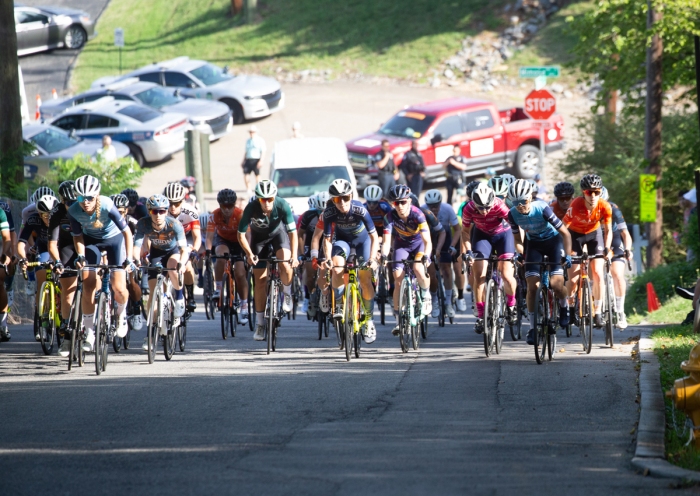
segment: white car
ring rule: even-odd
[[[300,214],[308,209],[308,198],[312,195],[323,191],[327,191],[332,181],[340,178],[349,180],[353,187],[355,200],[357,198],[356,181],[349,161],[346,147],[344,142],[337,138],[297,138],[285,140],[275,143],[271,158],[270,179],[278,186],[278,195],[288,201],[296,214]]]
[[[181,88],[181,94],[186,97],[216,100],[227,104],[233,113],[234,124],[239,124],[248,119],[262,118],[280,110],[284,107],[284,96],[279,82],[272,78],[253,75],[235,75],[229,72],[227,67],[221,68],[206,61],[190,59],[184,56],[170,60],[149,65],[122,76],[100,78],[92,84],[92,88],[98,88],[106,84],[130,77],[135,77],[142,81],[152,82],[166,87]]]

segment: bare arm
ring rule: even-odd
[[[446,237],[446,231],[444,230],[440,232],[437,243],[436,244],[436,252],[438,255],[441,251]],[[428,253],[432,253],[432,249],[431,251],[427,252]]]
[[[570,233],[566,227],[562,224],[558,231],[559,231],[563,240],[565,253],[568,254],[572,253],[572,241]]]
[[[462,171],[466,171],[468,167],[464,164],[455,160],[455,159],[451,157],[447,159],[447,164],[449,164],[458,169]]]
[[[391,233],[385,233],[383,236],[382,250],[382,254],[384,257],[388,257],[391,246],[391,240],[392,236]]]
[[[459,222],[454,226],[455,229],[453,238],[452,245],[455,249],[457,249],[459,242],[460,244],[461,238],[462,228],[462,224],[463,223]]]
[[[214,232],[212,231],[207,231],[206,236],[205,245],[205,249],[211,251],[213,246]]]
[[[470,251],[471,251],[471,243],[470,238],[472,227],[471,225],[465,229],[462,230],[462,234],[461,238],[462,244],[462,253],[465,254]]]
[[[48,248],[50,256],[53,260],[60,261],[60,254],[57,245],[57,241],[50,240],[48,244]]]
[[[317,227],[316,227],[312,236],[312,239],[310,245],[310,250],[313,250],[318,251],[320,248],[321,239],[323,235],[323,230]]]
[[[200,226],[196,225],[192,228],[193,245],[192,250],[194,253],[198,252],[201,246],[202,239],[201,230]]]

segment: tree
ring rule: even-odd
[[[21,105],[19,90],[18,62],[16,30],[14,20],[14,0],[0,0],[0,65],[0,192],[5,195],[12,196],[23,182],[23,151]]]

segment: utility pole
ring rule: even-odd
[[[15,186],[23,182],[24,178],[22,149],[23,144],[22,135],[21,100],[20,99],[16,32],[14,18],[14,0],[0,0],[0,40],[4,40],[0,44],[0,166],[0,193],[4,195],[10,195],[13,184]]]
[[[662,106],[663,100],[662,77],[662,66],[663,42],[659,34],[653,34],[650,45],[647,49],[646,102],[645,143],[645,158],[648,162],[647,173],[656,175],[657,181],[661,178],[662,130]],[[663,199],[662,190],[657,188],[657,197],[656,221],[648,225],[648,235],[649,245],[647,253],[647,266],[651,268],[661,265],[663,249],[663,215],[662,211]],[[656,9],[652,0],[647,0],[648,9],[647,28],[650,32],[656,23],[660,21],[663,13]]]
[[[254,22],[257,5],[257,0],[245,0],[245,20],[246,24],[251,24]]]

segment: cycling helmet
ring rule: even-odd
[[[603,200],[608,201],[609,199],[609,194],[607,189],[604,185],[601,190],[601,197]]]
[[[129,204],[129,201],[125,194],[116,194],[111,196],[110,196],[116,208],[128,208]]]
[[[528,181],[523,179],[518,179],[511,185],[509,189],[508,196],[509,200],[513,202],[531,199],[533,190],[532,184]]]
[[[58,205],[58,200],[55,196],[46,194],[40,197],[36,204],[37,211],[41,213],[49,213],[54,211]]]
[[[489,208],[493,206],[495,202],[496,198],[495,193],[491,187],[484,183],[480,183],[474,190],[471,196],[472,200],[478,207],[485,208]]]
[[[495,176],[488,180],[488,186],[493,189],[496,196],[501,197],[505,197],[508,193],[510,183],[502,178],[502,176]]]
[[[329,193],[326,191],[322,191],[324,192],[321,192],[316,195],[317,199],[317,208],[320,210],[324,210],[326,207],[327,202],[329,199]]]
[[[63,201],[72,200],[77,200],[77,196],[75,188],[75,182],[71,180],[62,182],[59,186],[59,193]]]
[[[52,189],[46,186],[41,186],[34,192],[30,198],[30,203],[35,203],[41,198],[46,195],[55,196],[55,194]]]
[[[420,208],[420,205],[418,197],[413,193],[410,193],[409,197],[410,197],[412,205]]]
[[[100,194],[101,187],[100,182],[96,177],[89,175],[85,175],[78,178],[75,182],[75,186],[77,195],[82,196],[96,196]]]
[[[350,182],[344,179],[335,179],[331,184],[328,191],[331,197],[337,197],[349,195],[352,195],[353,191]]]
[[[556,197],[569,196],[573,196],[575,193],[574,186],[568,182],[564,181],[556,184],[554,188],[554,196]]]
[[[220,204],[235,204],[237,200],[237,195],[235,191],[231,189],[227,188],[219,191],[217,195],[217,202]]]
[[[258,198],[274,198],[277,194],[277,188],[275,184],[269,180],[262,180],[256,185],[255,192],[255,196]]]
[[[369,185],[364,191],[363,195],[365,199],[369,202],[378,202],[382,199],[383,193],[382,188],[376,185]]]
[[[164,188],[163,195],[171,202],[175,202],[175,203],[183,201],[186,197],[187,191],[183,185],[179,183],[170,183]]]
[[[319,195],[315,194],[309,197],[307,201],[308,202],[308,206],[310,210],[316,210],[318,207],[318,196]]]
[[[165,196],[158,194],[150,196],[146,202],[146,206],[148,210],[161,209],[165,209],[169,208],[169,200]]]
[[[411,191],[409,187],[403,184],[399,184],[392,187],[389,191],[389,200],[394,201],[406,199],[410,199]]]
[[[603,185],[602,180],[600,176],[595,174],[587,174],[582,177],[580,181],[580,186],[582,190],[593,189],[601,189]]]
[[[442,195],[439,191],[435,189],[430,189],[432,190],[427,191],[425,195],[425,202],[429,205],[438,204],[442,203],[442,199],[443,199]]]
[[[196,180],[197,179],[192,176],[188,176],[180,180],[180,184],[184,187],[189,188],[189,189],[194,188],[197,182]]]
[[[471,196],[473,192],[480,183],[481,185],[481,181],[475,180],[471,182],[466,186],[466,194],[469,199],[471,199]]]
[[[503,174],[500,175],[500,176],[503,180],[508,181],[509,184],[511,184],[517,180],[517,179],[514,175],[507,173]]]
[[[128,197],[130,207],[135,207],[137,204],[139,200],[139,196],[138,192],[134,189],[130,188],[127,188],[120,192],[123,194]]]

